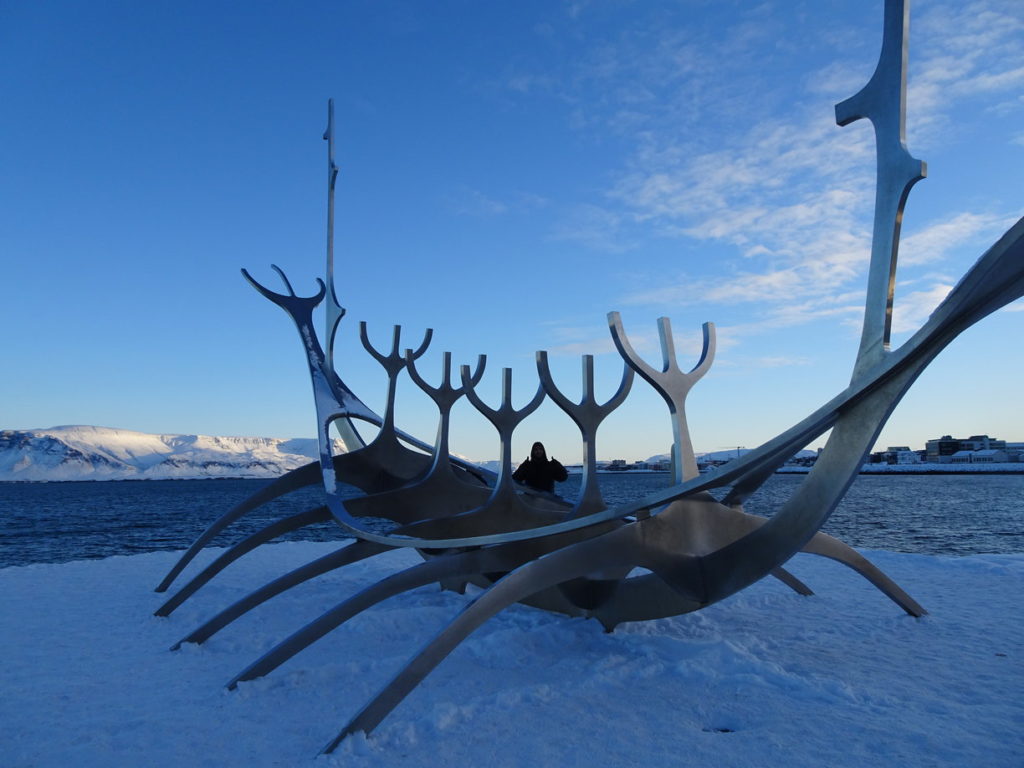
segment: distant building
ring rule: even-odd
[[[815,454],[810,456],[796,456],[788,460],[785,464],[792,466],[802,466],[809,467],[814,465],[819,455]]]
[[[1007,446],[1006,441],[992,438],[987,435],[974,435],[966,439],[954,438],[949,435],[945,435],[940,438],[926,441],[925,460],[932,463],[967,463],[971,459],[961,456],[954,461],[954,456],[961,453],[973,453],[979,451],[1006,450]]]
[[[950,463],[959,464],[1005,463],[1010,460],[1006,451],[998,449],[975,450],[974,451],[968,450],[959,451],[950,458]]]
[[[961,449],[966,450],[981,451],[1005,449],[1007,441],[991,438],[987,435],[976,435],[961,441]]]
[[[910,449],[908,446],[891,446],[885,451],[871,453],[868,459],[868,463],[880,464],[899,465],[917,464],[921,462],[921,458],[919,453]]]
[[[971,457],[974,452],[967,450],[960,450],[948,457],[944,463],[963,464],[971,463]]]
[[[916,464],[921,463],[921,458],[918,452],[907,449],[903,449],[895,451],[890,451],[890,455],[895,459],[888,463],[903,465]]]
[[[990,449],[988,450],[982,450],[974,451],[972,455],[972,463],[1006,463],[1009,458],[1006,451],[998,449]]]
[[[951,461],[951,457],[956,453],[961,450],[959,439],[955,439],[949,435],[945,435],[940,438],[926,441],[926,461],[934,463],[943,463]]]

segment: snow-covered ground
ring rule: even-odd
[[[0,570],[0,764],[7,766],[487,766],[1007,766],[1024,766],[1024,555],[981,555],[960,558],[874,552],[866,553],[931,612],[914,620],[852,572],[831,561],[799,554],[789,565],[818,594],[804,599],[770,579],[699,613],[642,624],[627,624],[606,635],[598,624],[517,606],[492,619],[456,651],[369,736],[347,740],[333,756],[314,759],[318,751],[409,657],[472,598],[428,588],[395,598],[360,615],[267,677],[228,693],[222,685],[270,646],[330,606],[373,580],[417,559],[413,552],[396,552],[329,575],[267,603],[205,644],[170,653],[168,647],[223,605],[288,569],[333,549],[333,544],[287,543],[264,547],[232,566],[168,619],[150,615],[164,598],[150,591],[178,556],[169,552]]]

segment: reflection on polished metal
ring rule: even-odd
[[[874,73],[864,89],[835,107],[837,124],[844,126],[865,117],[873,123],[876,141],[876,194],[872,243],[863,331],[853,378],[881,359],[889,349],[899,238],[904,206],[912,186],[927,175],[926,165],[910,155],[905,145],[905,114],[909,16],[909,2],[887,0],[884,18],[884,30],[881,54]]]
[[[328,123],[323,138],[327,143],[327,227],[325,272],[327,292],[325,304],[325,364],[328,369],[334,370],[334,342],[339,324],[346,311],[338,301],[335,289],[334,272],[334,240],[335,188],[338,172],[338,168],[335,161],[334,142],[334,106],[333,99],[328,99]],[[349,419],[340,419],[335,426],[348,452],[364,447],[365,443]]]
[[[678,366],[669,319],[658,320],[664,366],[658,371],[641,359],[629,341],[617,312],[607,316],[611,336],[625,367],[620,386],[604,404],[597,404],[592,356],[583,357],[583,395],[579,403],[569,400],[553,381],[546,352],[537,352],[538,389],[521,409],[512,406],[512,371],[504,368],[500,406],[489,406],[477,393],[486,362],[481,355],[474,371],[461,365],[459,385],[453,384],[451,353],[444,353],[441,384],[429,385],[416,366],[433,337],[428,329],[419,348],[399,354],[401,328],[395,327],[390,354],[376,351],[360,323],[361,344],[384,369],[388,380],[384,416],[375,414],[339,377],[333,357],[334,336],[344,313],[334,291],[333,234],[334,156],[332,103],[328,121],[328,279],[312,297],[298,297],[279,269],[287,293],[275,293],[242,272],[259,292],[286,311],[299,330],[310,370],[318,421],[320,461],[286,475],[224,515],[199,537],[157,588],[164,592],[203,547],[247,512],[283,494],[321,479],[327,505],[277,521],[235,544],[195,576],[156,612],[165,617],[240,556],[282,533],[329,518],[356,540],[253,591],[184,637],[181,643],[202,643],[241,616],[292,587],[333,570],[398,547],[417,548],[425,562],[387,577],[339,603],[266,652],[229,682],[229,687],[267,674],[360,612],[403,592],[432,583],[461,592],[469,582],[484,590],[404,667],[324,748],[331,752],[348,734],[372,731],[462,640],[494,614],[517,601],[568,615],[595,619],[608,631],[625,621],[642,621],[698,611],[771,574],[802,595],[812,591],[783,567],[799,551],[834,559],[857,572],[912,617],[926,613],[906,592],[850,547],[820,530],[846,491],[892,410],[930,361],[964,329],[1024,294],[1024,218],[980,258],[915,335],[895,351],[888,349],[900,224],[909,190],[926,172],[904,147],[908,9],[904,0],[885,0],[883,46],[876,71],[865,89],[835,108],[840,126],[866,116],[875,126],[878,164],[874,227],[863,331],[849,386],[796,425],[729,464],[702,475],[698,473],[685,413],[686,395],[711,366],[715,351],[714,326],[704,324],[701,359],[687,374]],[[624,505],[608,508],[596,484],[596,434],[601,423],[628,395],[638,373],[668,404],[673,430],[673,486]],[[577,504],[519,487],[512,481],[511,446],[515,429],[549,397],[579,428],[584,457],[582,486]],[[785,460],[829,429],[831,433],[818,461],[796,491],[769,520],[743,512],[743,504]],[[451,409],[463,395],[497,432],[501,463],[496,476],[449,454]],[[432,446],[396,428],[396,390],[403,371],[438,409],[438,433]],[[312,312],[326,298],[325,348],[313,328]],[[358,435],[352,419],[380,427],[368,445]],[[335,424],[348,451],[335,456],[330,425]],[[343,500],[339,483],[357,487],[364,496]],[[392,529],[371,528],[366,517],[391,521]],[[720,502],[708,492],[727,488]]]

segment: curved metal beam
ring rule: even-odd
[[[156,588],[155,592],[164,592],[196,555],[216,537],[223,530],[249,512],[266,503],[297,489],[318,483],[321,479],[320,466],[314,462],[289,472],[278,478],[229,510],[214,522],[198,537],[176,563]]]
[[[464,552],[455,552],[431,557],[426,561],[387,577],[340,603],[274,647],[230,681],[226,687],[233,689],[238,683],[264,676],[354,616],[388,598],[427,584],[454,579],[459,580],[486,574],[510,572],[525,563],[578,542],[580,538],[578,531],[538,541],[517,542]]]
[[[241,616],[266,601],[299,584],[326,573],[392,549],[386,546],[360,540],[356,540],[338,550],[304,565],[272,581],[221,611],[187,636],[173,645],[170,650],[178,650],[183,643],[202,643]]]
[[[410,590],[447,578],[479,573],[482,553],[478,550],[435,558],[416,565],[387,577],[343,601],[275,646],[229,681],[226,686],[230,690],[236,689],[238,683],[263,677],[294,656],[351,618],[384,600]]]
[[[866,579],[910,615],[916,618],[927,615],[927,611],[903,590],[889,577],[866,558],[848,545],[837,539],[819,531],[803,549],[803,552],[830,558],[852,569]]]
[[[187,599],[221,571],[233,562],[260,545],[284,534],[310,525],[330,521],[331,517],[326,505],[293,515],[268,525],[227,549],[154,612],[155,616],[164,617],[169,615]]]
[[[530,562],[507,575],[473,602],[413,658],[323,749],[324,754],[332,752],[347,735],[361,731],[368,734],[459,644],[488,619],[508,606],[539,591],[549,584],[559,583],[585,575],[593,569],[595,561],[609,567],[624,567],[630,564],[620,551],[604,537],[598,537]]]

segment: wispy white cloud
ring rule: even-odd
[[[721,368],[738,369],[745,372],[756,369],[769,369],[778,368],[801,367],[812,365],[813,361],[807,357],[791,356],[740,356],[721,361]]]
[[[912,54],[907,102],[909,115],[908,132],[911,142],[926,149],[931,144],[942,143],[958,133],[951,115],[959,103],[996,92],[1011,92],[1024,84],[1024,47],[1020,43],[1024,28],[1024,12],[1018,0],[978,0],[966,3],[939,3],[923,8],[912,34],[929,43]]]
[[[1001,120],[1018,114],[1024,112],[1024,92],[1021,95],[1010,98],[994,99],[990,104],[984,105],[981,113],[986,117]]]
[[[626,231],[622,214],[601,206],[586,204],[577,206],[568,218],[558,225],[551,235],[552,240],[579,243],[591,249],[611,253],[621,253],[632,250],[636,247],[637,243]]]
[[[873,133],[865,126],[840,130],[831,122],[831,99],[857,91],[866,80],[845,63],[834,63],[807,80],[806,99],[781,117],[760,115],[750,128],[722,133],[720,148],[699,151],[676,130],[667,129],[661,118],[694,102],[687,92],[668,97],[677,106],[660,106],[661,113],[632,120],[648,127],[636,134],[636,151],[607,196],[625,212],[614,217],[618,233],[641,227],[658,235],[731,246],[740,258],[726,276],[708,278],[681,277],[626,296],[627,303],[742,303],[762,305],[763,326],[798,325],[831,316],[857,324],[862,309],[860,289],[867,263],[874,150]],[[933,5],[917,33],[929,42],[912,78],[912,105],[918,126],[945,124],[955,107],[983,92],[1010,92],[1024,84],[1024,47],[1018,45],[1024,25],[1021,5],[993,0],[964,6],[952,3]],[[964,211],[905,234],[900,265],[908,268],[941,261],[958,248],[996,234],[1010,222],[998,213]],[[898,318],[905,326],[931,311],[943,289],[938,285],[898,298]],[[686,75],[696,78],[716,99],[724,94],[721,85],[709,82],[699,66],[689,66]],[[630,60],[604,51],[605,59],[618,65],[599,70],[604,75],[630,68]],[[746,22],[739,20],[733,38],[742,41]],[[666,37],[675,47],[682,47],[676,32]],[[655,67],[649,58],[643,60],[648,72]]]
[[[854,94],[865,85],[864,74],[851,67],[850,62],[846,61],[835,61],[805,77],[803,83],[805,90],[810,94],[821,96],[827,99],[835,98],[837,94]]]
[[[826,320],[859,328],[863,311],[864,280],[870,249],[875,152],[873,132],[866,120],[840,130],[834,123],[833,103],[858,91],[871,75],[879,39],[817,15],[811,38],[781,28],[778,14],[765,4],[730,10],[728,15],[703,14],[685,23],[663,23],[666,10],[632,15],[629,22],[593,43],[566,73],[539,72],[508,83],[511,90],[544,89],[567,105],[579,130],[607,136],[607,131],[633,146],[620,170],[601,194],[573,207],[551,237],[607,253],[636,252],[655,239],[680,242],[692,255],[685,271],[650,276],[650,287],[623,296],[625,305],[742,304],[757,320],[731,328],[732,340],[769,330]],[[956,139],[952,118],[974,103],[992,110],[993,99],[1005,94],[999,109],[1024,112],[1024,45],[1024,5],[1018,0],[944,1],[923,4],[913,18],[908,104],[909,147],[916,156]],[[913,291],[897,291],[896,318],[903,329],[931,311],[949,278],[921,277],[922,266],[932,271],[963,248],[992,239],[1008,223],[1003,212],[961,209],[922,225],[912,219],[905,224],[900,253],[900,280]],[[792,62],[822,61],[817,71],[798,70],[794,81],[765,78],[763,62],[797,52]],[[569,15],[603,13],[600,5],[567,8]],[[701,264],[702,253],[714,253],[715,264]],[[1024,145],[1024,133],[1013,140]]]
[[[610,338],[596,336],[591,339],[561,343],[552,345],[546,349],[551,356],[562,356],[577,357],[585,355],[603,355],[617,352]]]
[[[543,74],[528,74],[520,72],[508,75],[505,82],[506,87],[510,90],[520,94],[528,94],[535,91],[547,91],[552,87],[553,81],[551,77]]]
[[[803,366],[811,365],[813,361],[805,357],[781,356],[762,356],[764,357],[753,358],[748,361],[752,367],[759,368],[773,368]]]
[[[953,287],[951,284],[935,284],[929,289],[907,293],[898,297],[898,301],[894,301],[892,327],[892,333],[902,333],[916,331],[934,310],[946,297]]]
[[[459,216],[488,217],[534,210],[545,207],[549,202],[543,197],[533,193],[512,193],[503,199],[499,199],[476,189],[463,185],[446,196],[445,201],[450,210]]]
[[[505,203],[489,196],[479,190],[464,186],[448,195],[446,201],[450,209],[458,215],[471,216],[496,216],[508,212],[509,206]]]
[[[556,342],[548,347],[548,354],[560,356],[577,356],[585,354],[618,354],[609,334],[598,335],[592,327],[548,326],[547,335]],[[646,328],[625,326],[628,341],[639,355],[653,367],[660,369],[663,363],[660,339],[657,327],[653,324]],[[683,329],[673,329],[672,337],[677,359],[681,368],[687,369],[696,363],[703,351],[703,335],[700,328],[687,330]],[[716,348],[726,349],[736,344],[736,337],[727,329],[717,329]]]
[[[902,238],[900,246],[900,265],[917,265],[940,261],[947,256],[949,252],[966,244],[978,241],[981,237],[993,236],[1003,231],[1013,224],[1015,218],[989,213],[978,214],[965,212],[950,219],[933,223],[909,236]]]
[[[546,351],[553,356],[578,356],[586,354],[598,355],[615,352],[615,348],[608,333],[601,334],[593,324],[583,325],[576,325],[554,322],[545,322],[543,337],[549,341],[545,346]],[[646,343],[644,339],[641,344]]]

